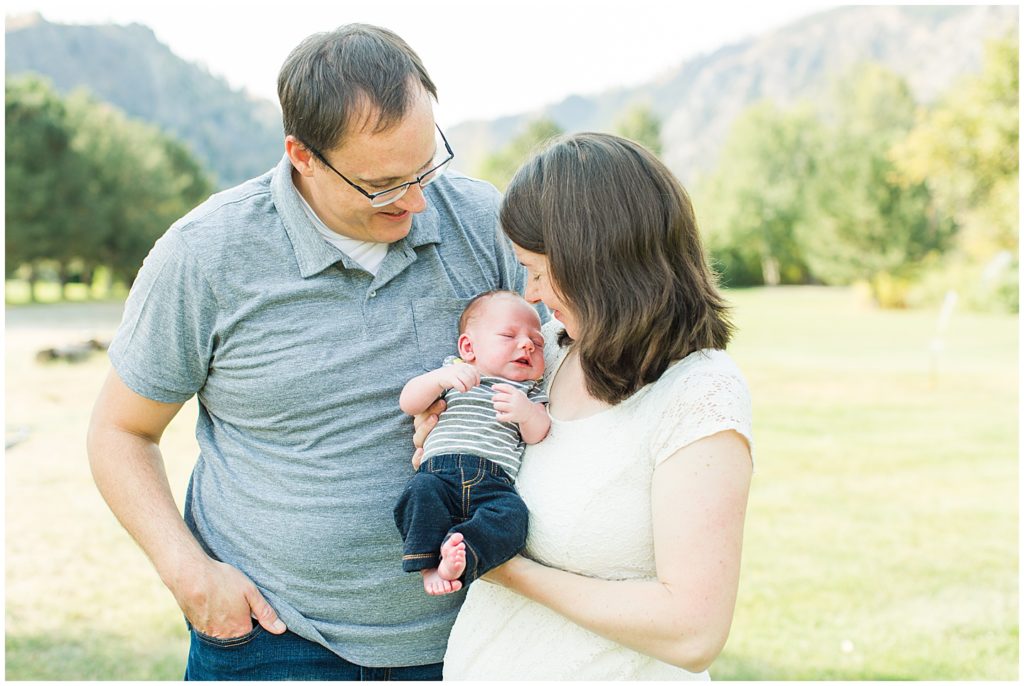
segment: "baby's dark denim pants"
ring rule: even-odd
[[[395,520],[404,540],[403,569],[408,572],[434,568],[440,564],[440,545],[453,533],[462,533],[465,539],[467,567],[461,580],[465,586],[488,571],[512,558],[525,545],[528,520],[527,508],[515,489],[511,477],[497,464],[481,457],[464,454],[435,455],[422,464],[418,472],[413,476],[394,509]]]

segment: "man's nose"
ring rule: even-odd
[[[427,204],[422,187],[417,183],[412,183],[404,195],[393,204],[398,208],[414,214],[421,212],[425,209]]]

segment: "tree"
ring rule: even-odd
[[[39,266],[53,264],[63,287],[75,269],[88,277],[99,265],[107,266],[114,276],[130,283],[155,239],[175,220],[208,195],[213,188],[202,168],[184,146],[149,125],[127,119],[121,112],[81,91],[63,100],[47,82],[35,77],[9,81],[6,87],[6,273],[9,277],[18,267],[27,267],[32,295]]]
[[[808,219],[797,227],[797,234],[813,273],[827,283],[844,284],[864,280],[878,303],[884,306],[903,306],[909,284],[947,248],[955,228],[951,221],[932,211],[929,189],[923,182],[909,183],[899,177],[893,159],[893,148],[906,137],[914,122],[917,107],[906,84],[900,77],[878,65],[864,63],[838,82],[827,132],[810,189],[811,209]]]
[[[28,266],[30,298],[35,299],[35,285],[39,263],[44,260],[54,260],[61,266],[73,258],[77,208],[82,204],[81,185],[86,173],[86,165],[72,145],[73,134],[65,104],[47,80],[32,76],[8,81],[5,88],[6,201],[5,212],[5,246],[6,252],[5,275],[9,276],[21,265]]]
[[[655,154],[660,156],[662,152],[661,131],[661,121],[654,114],[650,107],[645,105],[636,105],[625,112],[616,122],[615,131],[618,135],[630,139],[643,145]]]
[[[128,119],[119,110],[98,101],[83,90],[73,94],[68,101],[69,115],[75,130],[74,144],[91,165],[86,191],[88,202],[83,205],[82,223],[87,229],[79,235],[82,259],[90,267],[101,265],[108,266],[113,276],[130,284],[149,249],[171,223],[210,194],[213,186],[198,163],[182,145],[149,125]]]
[[[1005,302],[1016,312],[1019,234],[1018,217],[1019,189],[1019,48],[1016,38],[991,41],[986,47],[985,65],[981,74],[963,79],[930,111],[925,114],[894,153],[897,167],[906,184],[924,183],[930,189],[934,204],[933,211],[953,218],[959,227],[955,251],[950,257],[948,266],[973,274],[974,284],[963,284],[967,289],[976,288],[981,272],[1001,254],[1010,256],[1003,289]]]
[[[524,131],[505,147],[489,156],[482,163],[477,175],[495,185],[499,190],[504,191],[515,172],[529,157],[533,153],[549,140],[564,133],[552,119],[542,118],[530,122]]]
[[[807,106],[786,113],[767,101],[749,108],[738,117],[723,148],[716,170],[699,184],[697,192],[701,222],[711,255],[728,285],[806,283],[811,277],[795,232],[807,221],[808,187],[815,174],[822,138],[821,126]]]

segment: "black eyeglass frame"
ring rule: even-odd
[[[389,189],[373,193],[367,191],[346,177],[331,165],[324,155],[317,149],[303,142],[303,145],[332,171],[343,180],[369,200],[372,205],[375,198],[403,189],[395,198],[379,206],[385,206],[399,200],[407,191],[411,185],[418,184],[423,187],[422,179],[434,173],[452,161],[455,155],[443,132],[435,122],[435,127],[440,134],[448,155],[446,159],[412,180]]]

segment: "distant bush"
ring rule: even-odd
[[[967,309],[980,312],[1019,313],[1019,260],[1008,252],[999,254],[985,265],[962,259],[951,261],[940,268],[928,272],[909,290],[908,303],[913,306],[931,306],[939,304],[949,290],[956,291],[961,306]]]
[[[888,308],[939,302],[948,289],[957,289],[964,307],[983,310],[1018,311],[1018,260],[998,268],[1000,254],[1017,255],[1019,247],[1019,124],[1018,49],[1015,37],[990,43],[983,72],[964,79],[928,110],[915,102],[905,81],[879,65],[867,63],[836,79],[831,97],[782,109],[768,102],[754,105],[735,121],[716,170],[696,184],[697,209],[711,256],[727,285],[823,283],[830,285],[864,284],[877,304]]]

